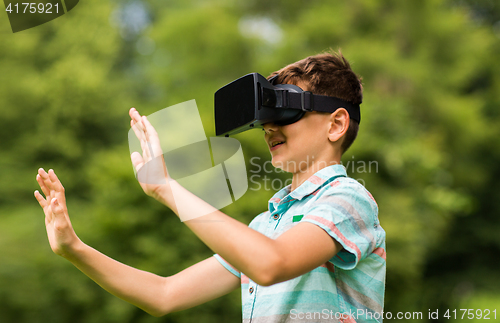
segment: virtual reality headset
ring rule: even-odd
[[[298,86],[287,84],[273,84],[278,74],[269,80],[257,73],[250,73],[220,88],[215,94],[215,123],[217,136],[227,136],[239,133],[253,128],[262,127],[263,124],[271,122],[278,125],[284,125],[291,124],[301,119],[306,111],[315,111],[332,113],[340,108],[345,108],[348,112],[351,119],[360,122],[360,109],[359,105],[335,97],[312,94],[308,91],[304,91]]]

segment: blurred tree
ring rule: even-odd
[[[500,302],[500,274],[497,269],[496,259],[500,259],[500,241],[498,233],[500,226],[500,220],[497,215],[500,211],[499,191],[500,187],[497,179],[500,174],[500,145],[498,141],[500,134],[500,113],[498,107],[500,103],[500,85],[499,78],[500,66],[496,59],[500,53],[500,44],[498,40],[500,36],[500,7],[496,1],[452,1],[453,4],[464,10],[473,21],[480,24],[484,29],[496,34],[491,36],[491,45],[486,49],[488,54],[474,75],[456,91],[462,96],[475,97],[480,100],[481,113],[488,123],[481,131],[487,134],[484,140],[475,142],[466,150],[457,148],[455,152],[456,160],[470,160],[476,169],[481,169],[485,172],[480,181],[473,183],[465,180],[458,184],[463,191],[470,195],[474,206],[473,212],[456,211],[456,217],[440,241],[431,249],[429,258],[425,267],[425,276],[428,283],[428,302],[443,312],[451,308],[497,309]],[[470,173],[467,168],[462,170],[464,174]],[[498,314],[495,321],[500,321]]]
[[[211,255],[210,251],[166,209],[143,194],[135,180],[128,155],[127,133],[129,126],[128,109],[133,105],[146,113],[158,110],[155,85],[140,64],[148,38],[142,36],[150,22],[148,4],[139,1],[118,3],[95,2],[82,3],[69,14],[55,21],[19,34],[2,33],[3,43],[1,50],[0,101],[4,124],[0,129],[0,157],[2,169],[0,207],[0,322],[116,322],[185,321],[214,322],[239,320],[241,316],[239,292],[235,292],[230,299],[222,300],[199,307],[196,312],[175,313],[164,319],[153,318],[144,312],[109,295],[63,260],[52,254],[45,237],[42,213],[32,195],[36,185],[34,178],[38,167],[54,168],[65,185],[70,213],[76,231],[84,241],[107,254],[133,266],[163,275],[173,274]],[[173,91],[184,88],[180,74],[187,73],[178,68],[178,82],[166,86]],[[210,20],[206,15],[204,25],[192,26],[191,34],[195,37],[199,28],[205,28]],[[210,44],[223,29],[220,25],[206,44]],[[180,35],[196,19],[178,29]],[[194,90],[207,83],[201,77]],[[187,59],[197,53],[184,53]],[[190,45],[195,45],[199,38],[194,38]],[[183,67],[197,68],[190,63]],[[214,95],[211,87],[208,96]],[[184,101],[192,98],[183,96]]]
[[[95,208],[91,207],[91,183],[85,174],[96,154],[123,143],[123,135],[128,129],[127,111],[132,101],[127,91],[132,85],[116,67],[117,58],[121,56],[120,37],[107,25],[111,7],[109,3],[95,1],[83,3],[66,15],[39,27],[15,34],[2,31],[2,45],[0,49],[0,103],[3,125],[0,129],[0,160],[2,172],[0,179],[0,264],[0,322],[83,322],[100,315],[105,317],[106,306],[99,288],[49,251],[44,231],[43,216],[33,199],[32,193],[36,186],[34,179],[38,167],[55,168],[67,188],[71,212],[77,225],[80,214],[92,213]],[[95,222],[86,232],[95,232]]]
[[[500,21],[500,6],[497,1],[491,0],[451,0],[450,3],[452,5],[467,7],[469,10],[471,18],[482,23],[490,24],[498,30]]]
[[[362,125],[358,139],[342,160],[351,176],[363,182],[379,202],[381,222],[388,235],[388,269],[385,311],[421,311],[456,306],[495,306],[499,301],[498,274],[493,264],[500,250],[498,212],[499,138],[499,40],[491,24],[478,24],[466,2],[431,0],[417,2],[359,0],[339,3],[323,0],[302,1],[152,0],[148,1],[82,2],[70,13],[48,24],[14,35],[3,32],[0,50],[0,109],[4,126],[0,128],[0,265],[0,322],[231,322],[241,320],[239,291],[193,310],[181,312],[157,319],[107,294],[69,264],[52,254],[46,241],[41,212],[32,195],[37,167],[55,168],[66,187],[70,213],[76,231],[84,241],[122,262],[162,275],[170,275],[212,254],[209,250],[166,209],[142,193],[133,176],[127,147],[128,107],[135,106],[145,115],[182,101],[196,99],[208,136],[213,136],[213,92],[241,75],[256,71],[266,75],[294,61],[325,50],[341,48],[356,72],[363,76],[365,91]],[[267,207],[266,202],[290,176],[264,167],[270,156],[258,130],[237,135],[242,144],[251,178],[246,196],[222,210],[246,223]]]

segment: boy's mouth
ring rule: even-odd
[[[270,143],[270,150],[272,151],[279,148],[279,147],[285,143],[285,141],[275,141]]]

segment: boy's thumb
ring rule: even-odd
[[[52,211],[54,214],[59,213],[61,211],[59,202],[58,202],[57,198],[53,198],[51,201],[51,205]]]
[[[131,155],[131,160],[134,168],[136,172],[138,172],[140,168],[141,169],[144,164],[144,160],[141,155],[141,154],[137,152],[133,152]]]

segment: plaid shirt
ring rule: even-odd
[[[355,180],[347,177],[345,169],[342,165],[334,165],[322,169],[293,191],[287,186],[275,194],[269,201],[269,210],[259,215],[250,223],[249,227],[271,238],[275,239],[284,232],[301,222],[308,222],[319,226],[343,246],[343,250],[323,265],[299,277],[267,287],[258,285],[244,274],[237,271],[218,255],[214,255],[223,266],[241,279],[243,318],[243,323],[300,322],[382,322],[381,313],[383,309],[386,271],[385,232],[380,225],[378,218],[378,207],[370,193]]]

